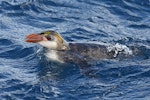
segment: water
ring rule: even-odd
[[[49,100],[120,100],[150,100],[150,16],[150,0],[0,0],[0,100]],[[115,60],[102,60],[92,66],[97,71],[93,74],[98,78],[85,77],[80,71],[79,67],[75,65],[64,66],[50,62],[47,62],[42,55],[42,48],[38,45],[26,43],[24,40],[25,36],[31,33],[35,33],[47,30],[54,30],[62,34],[67,41],[81,41],[79,42],[96,41],[114,44],[119,43],[125,45],[138,45],[142,51],[142,56],[138,56],[133,59]]]

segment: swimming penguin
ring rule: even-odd
[[[48,30],[50,31],[46,31],[39,33],[35,34],[31,34],[27,36],[26,37],[26,42],[36,43],[41,45],[46,48],[46,54],[45,54],[49,60],[58,62],[63,63],[73,63],[78,64],[83,68],[87,67],[89,62],[93,62],[98,61],[104,59],[109,59],[116,58],[120,55],[130,55],[132,54],[132,50],[125,46],[124,46],[123,50],[122,48],[109,47],[111,46],[105,44],[89,43],[84,43],[66,42],[60,34],[54,31]],[[126,50],[130,52],[126,53]],[[118,43],[118,47],[120,46]],[[117,49],[119,50],[116,50]]]

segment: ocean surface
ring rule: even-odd
[[[150,100],[150,0],[0,0],[0,100]],[[109,59],[100,61],[92,65],[92,68],[97,71],[93,74],[98,77],[89,77],[84,75],[80,72],[80,68],[76,65],[63,66],[59,64],[47,61],[44,57],[43,48],[38,45],[25,42],[25,36],[31,33],[38,33],[46,30],[54,30],[61,34],[68,42],[84,42],[86,43],[90,41],[102,42],[116,45],[114,44],[118,43],[127,46],[131,45],[136,46],[143,52],[140,55],[129,59],[115,60]]]

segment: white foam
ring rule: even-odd
[[[108,52],[114,51],[115,53],[114,52],[114,57],[118,57],[116,56],[120,53],[122,53],[126,55],[132,55],[133,54],[132,50],[127,47],[126,45],[122,45],[122,44],[117,43],[113,46],[108,46],[107,51],[108,49]]]

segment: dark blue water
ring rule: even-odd
[[[0,100],[75,100],[143,100],[150,100],[150,0],[0,0]],[[31,33],[36,33],[46,30],[54,30],[62,34],[67,41],[79,41],[83,42],[92,41],[96,41],[115,44],[120,43],[126,45],[138,45],[142,51],[142,55],[138,56],[133,59],[117,60],[102,60],[92,66],[96,71],[94,74],[97,78],[88,77],[84,76],[80,71],[79,67],[74,65],[64,66],[45,61],[42,52],[42,47],[34,44],[29,44],[24,41],[25,36]]]

